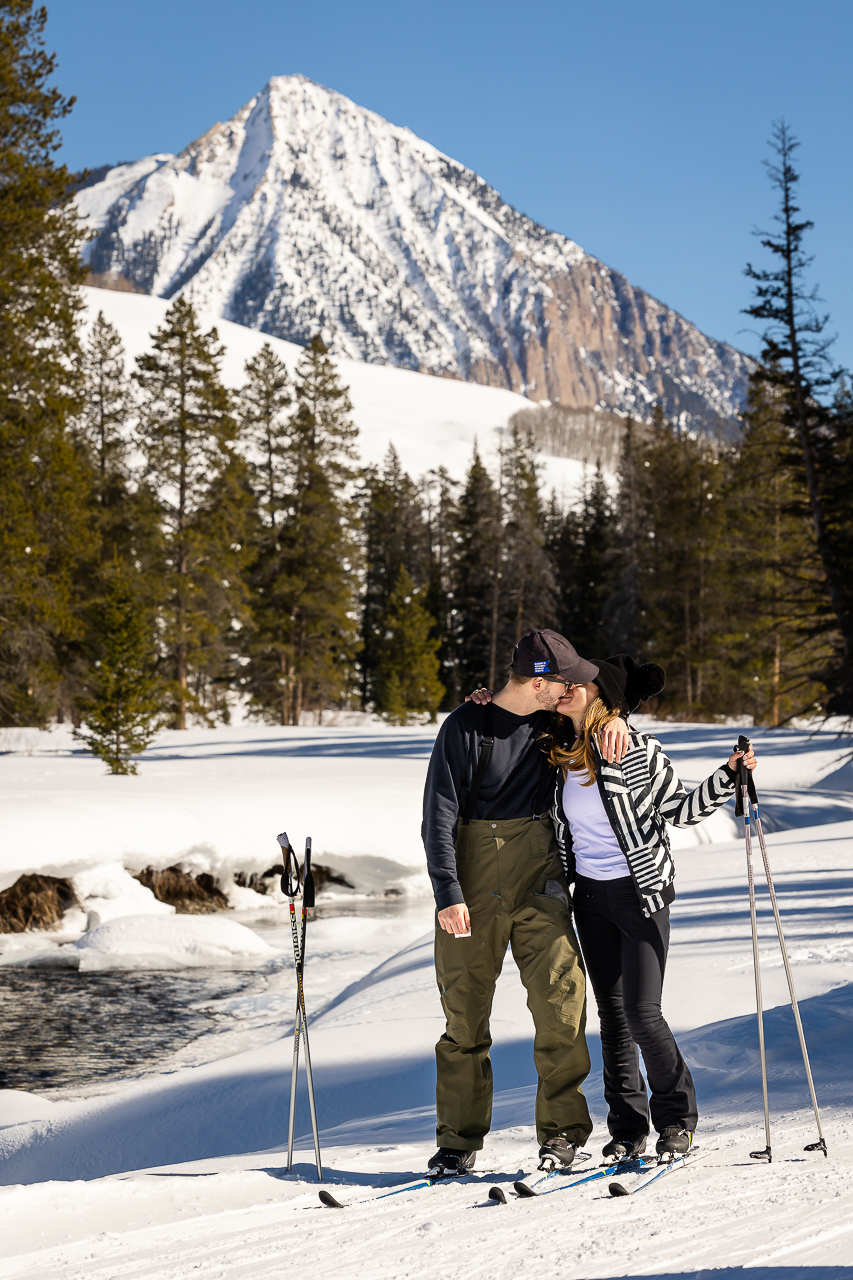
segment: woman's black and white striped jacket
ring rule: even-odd
[[[690,793],[686,791],[657,739],[631,729],[629,749],[619,765],[606,763],[595,743],[597,784],[610,823],[625,856],[646,917],[658,911],[675,899],[674,877],[675,872],[666,825],[689,826],[701,822],[734,795],[736,776],[726,763]],[[557,769],[552,812],[558,844],[569,883],[575,879],[571,834],[562,804],[563,772]]]

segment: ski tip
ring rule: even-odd
[[[522,1198],[533,1198],[537,1196],[537,1192],[529,1187],[523,1182],[519,1181],[514,1183],[514,1189],[518,1196]]]
[[[630,1192],[620,1184],[615,1182],[609,1184],[609,1192],[611,1196],[616,1197],[628,1196]]]
[[[507,1202],[506,1196],[502,1188],[498,1186],[494,1186],[489,1189],[488,1196],[489,1200],[502,1204],[506,1204]]]
[[[346,1207],[333,1197],[327,1190],[324,1189],[319,1191],[318,1195],[322,1204],[328,1207],[339,1209]]]

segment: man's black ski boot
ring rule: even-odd
[[[691,1150],[693,1133],[678,1126],[667,1126],[662,1129],[656,1144],[656,1152],[661,1157],[683,1156]]]
[[[563,1138],[556,1137],[546,1141],[540,1148],[539,1153],[540,1162],[539,1169],[553,1169],[559,1166],[568,1168],[572,1166],[576,1153],[576,1145]]]
[[[472,1169],[475,1163],[476,1151],[472,1150],[468,1151],[440,1147],[437,1152],[428,1162],[428,1169],[438,1174],[447,1174],[458,1175],[466,1173]]]
[[[642,1135],[636,1136],[622,1136],[614,1135],[601,1151],[605,1160],[611,1159],[615,1162],[628,1161],[637,1159],[644,1154],[646,1147],[646,1136]]]

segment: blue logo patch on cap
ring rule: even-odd
[[[534,662],[534,673],[537,675],[548,672],[550,669],[549,659],[544,661],[540,661]]]

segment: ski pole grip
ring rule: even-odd
[[[742,799],[742,788],[746,786],[749,799],[753,804],[757,804],[757,795],[751,771],[747,768],[742,756],[737,763],[737,783],[736,816],[743,816]],[[733,750],[747,753],[751,745],[750,739],[743,735],[739,735],[736,746]]]
[[[311,870],[312,842],[310,836],[306,840],[303,869],[303,907],[310,908],[315,905],[315,890],[313,874]]]
[[[288,838],[287,833],[283,832],[276,838],[282,850],[284,864],[281,879],[281,889],[284,894],[292,899],[299,895],[301,880],[301,874],[299,864]]]

